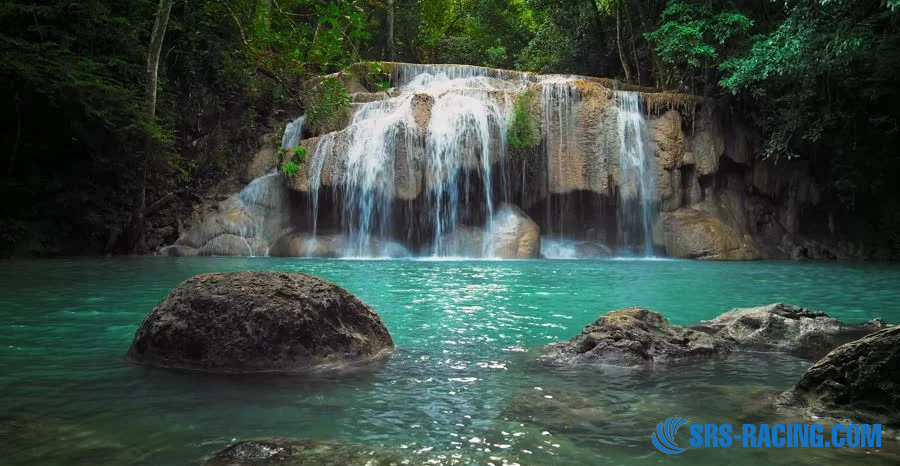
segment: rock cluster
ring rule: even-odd
[[[670,324],[660,313],[637,307],[609,312],[590,324],[578,335],[570,341],[548,345],[542,358],[556,363],[575,364],[588,363],[621,366],[633,366],[723,356],[730,350],[729,344],[724,340],[699,331]]]
[[[683,327],[671,324],[659,313],[641,308],[630,308],[608,312],[589,325],[571,340],[550,345],[545,348],[542,359],[571,364],[594,363],[618,366],[650,365],[654,363],[722,356],[733,350],[745,350],[783,352],[808,357],[819,357],[837,346],[841,340],[847,340],[884,327],[884,322],[874,321],[859,325],[848,325],[830,317],[825,313],[811,311],[805,308],[778,303],[759,307],[734,309],[715,318],[690,327]]]

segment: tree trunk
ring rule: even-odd
[[[158,72],[160,57],[171,10],[174,0],[160,0],[156,14],[147,56],[147,84],[145,96],[145,105],[151,120],[155,118],[155,113],[157,100]],[[140,173],[139,195],[136,212],[132,220],[131,231],[128,239],[130,252],[143,252],[144,247],[144,220],[146,205],[146,195],[150,162],[156,150],[155,143],[151,137],[147,136],[145,144],[145,152]]]
[[[155,117],[155,113],[157,97],[157,91],[158,69],[161,51],[168,24],[170,13],[174,0],[160,0],[151,37],[150,45],[148,50],[147,69],[147,77],[146,100],[148,111],[151,117]]]
[[[387,0],[387,21],[386,19],[387,27],[387,57],[389,61],[395,61],[394,34],[394,8],[395,0]]]
[[[628,63],[627,58],[622,41],[621,32],[621,16],[620,12],[621,8],[621,0],[616,0],[616,37],[618,52],[619,56],[625,76],[625,82],[631,82],[632,80],[631,70]]]

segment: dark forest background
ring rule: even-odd
[[[900,0],[789,0],[785,1],[637,0],[49,0],[0,2],[0,84],[3,206],[0,212],[0,256],[146,252],[145,232],[172,221],[163,211],[192,203],[221,180],[233,178],[257,148],[259,134],[305,109],[324,120],[344,99],[311,77],[355,69],[353,63],[370,60],[468,64],[551,73],[571,73],[610,77],[629,83],[706,96],[755,127],[759,135],[758,156],[776,159],[809,158],[833,206],[868,228],[884,246],[900,253],[900,170],[897,85],[900,66]]]

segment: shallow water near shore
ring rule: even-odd
[[[812,362],[783,354],[740,353],[723,360],[650,370],[608,369],[563,370],[535,363],[538,348],[548,343],[570,338],[603,312],[636,304],[659,311],[676,324],[692,324],[734,308],[782,302],[804,305],[850,323],[878,318],[900,323],[900,267],[875,265],[621,260],[467,261],[387,261],[148,257],[123,259],[15,261],[0,265],[0,429],[4,465],[195,465],[236,440],[276,436],[352,443],[404,453],[413,464],[497,464],[517,462],[523,465],[690,464],[898,464],[898,446],[886,440],[882,449],[692,449],[677,457],[660,454],[649,441],[657,423],[673,415],[698,423],[807,422],[799,416],[770,409],[767,397],[790,386]],[[305,272],[333,280],[379,311],[398,347],[396,354],[379,370],[331,376],[214,376],[149,369],[128,364],[123,357],[141,320],[169,290],[193,274],[244,269]],[[689,436],[685,428],[676,440],[686,448]]]

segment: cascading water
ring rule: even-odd
[[[303,126],[305,122],[306,116],[304,115],[287,124],[286,128],[285,128],[281,146],[286,150],[299,144],[302,137]]]
[[[639,93],[613,91],[614,100],[606,100],[609,91],[604,80],[574,76],[540,75],[467,66],[392,64],[394,88],[385,92],[354,94],[354,114],[347,128],[322,135],[308,143],[311,150],[304,167],[311,211],[311,238],[340,245],[339,256],[382,256],[399,241],[425,255],[493,257],[498,230],[509,232],[514,218],[500,219],[501,206],[509,202],[542,215],[541,235],[549,241],[544,255],[561,258],[603,253],[602,241],[616,241],[614,247],[641,255],[652,255],[652,226],[655,194],[651,147]],[[540,92],[540,161],[529,155],[510,162],[506,138],[516,99],[530,88]],[[614,205],[616,213],[606,221],[601,210],[595,222],[586,223],[578,217],[590,201],[592,206]],[[289,123],[282,142],[286,148],[300,143],[304,118]],[[517,170],[512,180],[507,175],[511,163]],[[323,198],[321,189],[331,189],[331,195]],[[618,202],[605,198],[618,192]]]
[[[579,97],[577,89],[574,84],[575,79],[571,77],[547,77],[542,83],[542,132],[545,137],[545,147],[548,173],[547,178],[548,184],[557,186],[565,190],[564,182],[568,170],[570,146],[573,145],[573,133],[577,123],[574,109]],[[544,233],[548,237],[562,238],[563,234],[563,217],[556,206],[552,205],[552,197],[547,195],[547,201],[545,225],[548,230]]]
[[[238,195],[237,199],[244,208],[246,219],[238,222],[233,226],[240,232],[237,236],[241,238],[248,250],[248,256],[268,255],[268,250],[261,250],[256,246],[260,244],[269,245],[278,238],[266,236],[268,232],[280,232],[284,226],[284,216],[280,214],[288,207],[288,195],[281,181],[280,175],[277,170],[256,179],[246,186]]]
[[[404,83],[392,97],[359,104],[349,127],[343,131],[349,141],[346,151],[339,156],[346,164],[340,180],[342,226],[348,237],[347,256],[381,255],[372,245],[389,243],[391,234],[396,157],[401,152],[406,154],[406,165],[409,169],[418,162],[424,167],[426,204],[420,223],[432,229],[431,254],[438,256],[460,255],[451,237],[460,225],[472,221],[476,211],[484,217],[485,228],[490,228],[494,210],[494,164],[505,159],[506,127],[511,109],[511,98],[503,92],[519,88],[520,84],[497,81],[479,74],[479,69],[430,67]],[[319,194],[324,161],[335,149],[336,132],[321,137],[311,156],[307,169],[312,206],[314,236],[318,228]],[[429,120],[417,121],[416,97],[423,95],[432,100]],[[471,197],[470,177],[480,179],[482,195],[479,200]]]
[[[616,102],[618,110],[619,160],[620,167],[618,225],[619,242],[627,248],[635,248],[645,256],[653,256],[652,230],[654,207],[655,187],[651,148],[647,126],[642,110],[643,103],[639,94],[632,92],[616,92]]]
[[[333,149],[335,137],[337,133],[330,133],[322,137],[322,138],[309,160],[308,169],[308,179],[312,212],[312,235],[314,241],[318,233],[318,226],[320,195],[321,179],[326,157]]]

